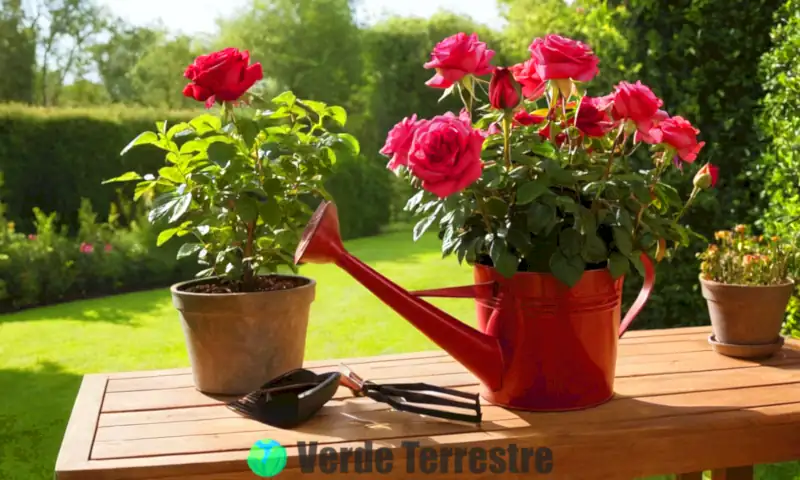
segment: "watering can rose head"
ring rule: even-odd
[[[390,158],[387,167],[419,189],[405,206],[421,218],[414,228],[415,241],[436,223],[444,255],[456,254],[458,261],[491,266],[508,278],[516,272],[548,272],[573,287],[586,270],[608,268],[616,279],[632,271],[643,272],[642,254],[661,261],[667,245],[686,245],[693,232],[679,221],[700,192],[715,187],[719,169],[711,165],[705,166],[686,200],[664,180],[670,169],[683,169],[697,160],[705,144],[697,139],[699,132],[686,118],[671,115],[655,92],[640,82],[619,82],[607,96],[587,97],[583,85],[599,73],[600,60],[587,44],[554,34],[535,39],[529,47],[530,59],[508,67],[490,65],[495,53],[474,34],[460,33],[440,41],[423,67],[436,70],[428,86],[444,90],[442,98],[456,94],[465,106],[458,116],[452,112],[428,119],[411,114],[392,128],[380,153]]]

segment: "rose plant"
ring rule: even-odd
[[[381,153],[390,157],[388,167],[420,190],[407,202],[406,209],[422,217],[414,227],[415,240],[437,222],[444,255],[456,254],[458,261],[491,266],[507,277],[518,271],[549,272],[572,287],[587,269],[608,268],[616,279],[634,269],[642,273],[641,253],[661,261],[669,244],[686,246],[693,232],[678,221],[700,191],[715,185],[717,168],[706,164],[695,179],[694,190],[686,202],[663,178],[668,169],[695,163],[704,143],[697,139],[698,132],[687,119],[663,111],[663,102],[643,83],[620,82],[608,96],[588,97],[581,86],[598,75],[600,61],[587,44],[555,35],[534,39],[529,49],[531,56],[526,62],[506,68],[489,66],[494,54],[477,36],[460,33],[438,43],[425,67],[437,70],[427,85],[445,90],[442,97],[458,93],[465,107],[457,116],[453,111],[425,120],[413,115],[400,121],[389,133]],[[640,168],[632,154],[638,150],[649,150],[649,162]],[[489,101],[480,105],[483,92]]]
[[[277,272],[281,266],[297,271],[292,256],[299,239],[299,234],[313,212],[309,204],[316,197],[330,198],[323,185],[339,154],[358,154],[358,142],[350,134],[334,132],[345,125],[347,115],[342,107],[297,98],[292,92],[284,92],[267,103],[249,89],[263,77],[261,65],[250,61],[248,52],[230,48],[196,58],[184,73],[190,82],[183,91],[184,95],[205,103],[207,109],[220,104],[220,114],[204,113],[188,122],[171,125],[158,121],[156,131],[147,131],[135,138],[122,152],[144,145],[155,146],[165,152],[165,165],[153,173],[129,172],[106,182],[136,181],[134,198],[152,197],[149,220],[166,226],[158,236],[158,246],[175,237],[188,239],[179,250],[178,258],[195,254],[204,268],[197,277],[221,276],[219,291],[248,292],[259,289],[255,278],[259,272]]]

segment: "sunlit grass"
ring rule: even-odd
[[[82,375],[89,373],[181,367],[189,366],[182,332],[167,288],[156,290],[40,308],[0,317],[0,446],[0,479],[51,479],[56,457]],[[337,267],[328,265],[306,265],[300,272],[318,281],[317,296],[312,308],[307,345],[307,359],[363,356],[434,349],[435,345]],[[352,241],[346,245],[355,255],[406,289],[468,284],[471,280],[470,269],[459,266],[453,258],[441,259],[438,240],[432,235],[412,243],[409,228],[382,236]],[[774,480],[800,480],[799,464],[792,463],[758,468],[759,478]],[[474,307],[470,301],[455,299],[434,302],[459,318],[472,323]]]

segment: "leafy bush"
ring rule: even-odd
[[[166,164],[154,174],[131,171],[107,182],[137,182],[134,198],[149,195],[155,196],[148,216],[151,221],[166,220],[169,227],[161,231],[157,240],[159,246],[174,237],[188,237],[178,252],[179,258],[197,254],[198,262],[205,267],[197,276],[222,276],[227,289],[240,292],[252,292],[258,289],[256,275],[262,272],[277,273],[279,267],[288,267],[296,273],[297,269],[292,256],[300,240],[300,234],[313,213],[306,199],[328,197],[324,184],[340,154],[359,154],[359,144],[352,135],[327,131],[325,123],[344,128],[348,116],[343,108],[319,102],[298,99],[290,90],[276,97],[268,104],[276,109],[259,109],[251,114],[243,114],[229,102],[222,103],[221,115],[202,114],[187,122],[144,132],[133,140],[125,150],[144,145],[153,145],[163,150]]]
[[[78,212],[82,198],[87,198],[102,219],[110,213],[110,205],[119,198],[113,187],[100,185],[103,181],[130,170],[153,171],[161,166],[164,153],[154,147],[144,147],[121,157],[120,152],[140,132],[151,128],[154,119],[162,119],[172,124],[191,119],[197,111],[166,112],[140,108],[107,107],[100,109],[69,109],[41,108],[16,105],[0,105],[0,169],[4,174],[6,182],[0,191],[0,196],[8,207],[7,218],[16,223],[16,230],[28,233],[34,230],[35,217],[32,212],[37,206],[41,211],[56,213],[60,224],[67,226],[71,234],[76,234],[79,227]],[[347,238],[372,234],[378,231],[383,222],[387,221],[390,199],[386,196],[376,195],[374,185],[360,182],[330,189],[338,204],[359,207],[354,211],[342,210],[343,232]],[[388,172],[379,173],[362,157],[341,159],[329,183],[341,186],[347,180],[337,177],[340,168],[346,178],[374,178],[381,183],[390,178]],[[368,215],[359,216],[367,200],[371,201]]]
[[[758,74],[759,58],[771,48],[770,30],[773,24],[773,13],[787,0],[757,0],[738,3],[731,9],[731,2],[720,0],[684,0],[677,2],[646,0],[613,1],[589,0],[582,2],[587,9],[600,5],[624,6],[628,13],[618,16],[615,26],[628,40],[623,65],[664,100],[664,109],[684,112],[702,132],[701,139],[706,142],[704,159],[720,166],[720,181],[715,193],[697,201],[684,220],[692,229],[709,239],[716,230],[733,227],[738,223],[753,223],[761,215],[763,183],[749,169],[759,158],[763,145],[755,124],[764,92]],[[708,324],[707,308],[699,290],[698,277],[699,261],[694,255],[706,245],[698,240],[671,259],[658,265],[655,292],[634,325],[637,329]],[[626,282],[626,303],[633,300],[641,282]],[[684,175],[693,173],[700,165],[687,168]],[[684,196],[689,188],[688,181],[680,192]],[[599,45],[597,55],[606,54]]]
[[[175,260],[176,246],[172,245],[165,251],[154,247],[157,233],[141,214],[128,206],[127,214],[133,214],[127,228],[121,228],[118,223],[122,216],[113,206],[107,221],[99,222],[88,200],[84,199],[76,217],[80,219],[78,237],[70,237],[65,226],[59,224],[56,213],[46,214],[38,208],[34,209],[34,233],[26,234],[18,232],[15,223],[5,220],[0,203],[0,298],[0,312],[89,297],[112,294],[141,289],[161,287],[191,277],[197,269],[193,262],[180,262]]]
[[[777,13],[771,36],[774,46],[762,57],[760,65],[766,95],[763,100],[763,110],[759,120],[761,129],[770,142],[764,155],[750,172],[765,180],[764,194],[770,205],[761,223],[765,231],[772,235],[788,236],[797,234],[800,230],[800,171],[800,150],[798,140],[800,136],[800,56],[796,55],[800,47],[800,0],[788,0]],[[785,327],[785,331],[800,337],[800,300],[796,296],[790,303]],[[795,270],[794,275],[800,274]]]

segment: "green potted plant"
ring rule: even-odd
[[[713,331],[709,341],[714,349],[721,354],[744,358],[769,356],[782,347],[784,339],[780,334],[787,306],[796,285],[790,275],[796,261],[796,252],[793,241],[786,241],[778,237],[751,236],[749,225],[739,225],[729,231],[719,231],[715,233],[716,243],[710,244],[706,250],[697,256],[702,260],[700,279],[702,293],[707,302]]]
[[[358,143],[350,134],[332,132],[346,124],[346,112],[341,107],[297,99],[292,92],[286,92],[266,102],[249,90],[262,76],[261,64],[250,64],[248,52],[230,48],[197,58],[184,72],[190,81],[183,94],[205,103],[207,108],[220,104],[219,114],[204,113],[187,122],[170,125],[159,121],[156,130],[142,133],[123,150],[123,154],[136,146],[149,145],[164,151],[165,163],[157,172],[144,175],[131,171],[106,182],[136,182],[134,199],[150,198],[149,220],[163,227],[156,242],[160,246],[174,238],[184,241],[177,257],[196,256],[203,268],[194,279],[171,286],[173,303],[180,314],[196,387],[206,393],[236,395],[250,392],[272,377],[302,366],[310,307],[315,295],[315,280],[299,276],[292,257],[303,227],[312,215],[315,198],[329,198],[323,185],[339,154],[358,154]]]

